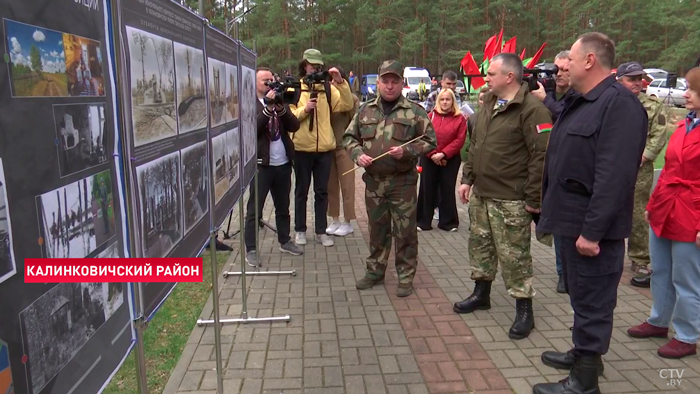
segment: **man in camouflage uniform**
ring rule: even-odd
[[[380,94],[376,99],[363,104],[353,118],[344,135],[343,143],[353,161],[365,169],[363,179],[366,185],[365,197],[370,229],[370,255],[366,262],[366,275],[357,281],[356,288],[360,290],[368,289],[383,281],[391,248],[392,226],[396,244],[395,264],[399,279],[397,295],[404,298],[413,292],[413,281],[417,265],[418,244],[416,214],[418,173],[416,167],[419,157],[437,147],[435,132],[425,110],[419,105],[410,101],[402,96],[403,82],[402,77],[403,67],[398,61],[384,61],[379,68],[377,86]],[[421,138],[403,147],[399,147],[421,135]],[[386,152],[390,154],[373,161],[373,159]]]
[[[472,272],[471,276],[476,282],[473,294],[463,301],[456,303],[453,308],[456,313],[470,313],[477,309],[490,310],[490,290],[500,262],[502,274],[509,295],[516,299],[516,316],[508,334],[511,339],[525,339],[534,327],[532,300],[534,296],[532,258],[530,251],[532,214],[540,214],[541,195],[541,182],[549,133],[552,127],[550,111],[528,90],[528,84],[522,80],[523,65],[518,56],[510,53],[501,53],[491,60],[486,79],[491,91],[485,94],[477,115],[468,158],[464,165],[462,183],[458,190],[463,203],[469,202],[470,234],[468,249]]]
[[[617,70],[618,81],[632,92],[638,96],[648,115],[648,130],[647,139],[639,170],[635,188],[634,202],[633,223],[632,231],[628,241],[628,256],[632,263],[632,268],[635,272],[635,276],[631,280],[630,284],[639,287],[650,288],[650,271],[648,267],[650,262],[649,249],[649,227],[644,217],[644,213],[650,197],[654,173],[654,161],[663,149],[667,141],[666,111],[662,101],[655,97],[650,97],[640,92],[643,84],[642,79],[645,73],[641,65],[636,62],[629,62],[620,65]]]

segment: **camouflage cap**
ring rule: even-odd
[[[387,74],[394,74],[401,78],[403,74],[403,68],[402,64],[397,61],[393,60],[387,60],[382,63],[378,69],[378,73],[380,77]]]
[[[304,52],[303,59],[304,61],[305,59],[308,63],[313,64],[317,64],[324,65],[323,59],[322,58],[322,54],[319,50],[315,49],[308,49]]]

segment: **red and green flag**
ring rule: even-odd
[[[550,123],[547,123],[543,124],[538,124],[536,127],[538,135],[539,134],[551,132],[553,125]]]

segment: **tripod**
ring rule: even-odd
[[[258,219],[258,224],[259,228],[266,227],[276,234],[277,234],[277,230],[271,225],[262,219],[258,217],[257,211],[258,205],[258,196],[257,177],[256,173],[256,179],[255,194],[251,193],[250,198],[256,198],[256,219]],[[241,229],[237,230],[231,234],[230,232],[230,228],[232,220],[233,211],[232,209],[229,215],[227,228],[224,234],[224,239],[229,239],[234,237],[240,233]],[[258,165],[262,164],[262,160],[258,158],[257,163]]]

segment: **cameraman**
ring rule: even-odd
[[[333,246],[334,242],[326,233],[327,224],[328,188],[331,166],[336,146],[335,136],[331,124],[330,112],[345,112],[353,109],[354,102],[349,85],[342,77],[339,71],[335,68],[323,72],[324,63],[321,52],[315,49],[309,49],[304,52],[303,60],[299,63],[299,74],[301,81],[301,92],[296,106],[289,106],[300,122],[300,129],[294,134],[295,154],[294,169],[296,178],[295,197],[295,217],[296,245],[306,245],[306,204],[313,175],[314,190],[315,232],[317,241],[327,247]]]
[[[569,61],[569,51],[565,50],[556,55],[555,60],[555,64],[558,68],[558,72],[555,77],[556,85],[555,89],[546,91],[542,84],[538,82],[539,89],[532,91],[532,95],[542,101],[552,115],[552,124],[556,122],[564,107],[565,98],[575,93],[570,86],[570,79],[568,67]]]
[[[265,84],[274,82],[274,76],[269,68],[259,67],[256,72],[256,86],[258,101],[257,106],[257,129],[258,185],[260,189],[258,195],[258,217],[262,217],[263,208],[268,193],[271,192],[275,208],[277,232],[281,252],[300,255],[304,252],[290,240],[290,216],[289,211],[290,199],[292,162],[294,158],[294,145],[290,138],[288,133],[296,132],[301,125],[298,120],[284,104],[274,104],[275,92]],[[255,220],[255,196],[254,191],[255,183],[252,183],[250,196],[248,201],[244,236],[246,248],[246,262],[253,267],[259,266],[257,253],[255,249],[255,232],[259,230]]]

